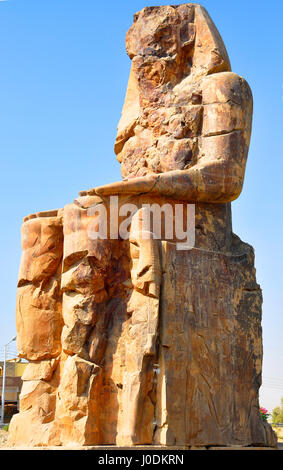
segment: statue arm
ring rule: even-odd
[[[204,166],[197,165],[185,171],[179,170],[132,179],[120,182],[113,183],[90,190],[87,194],[96,194],[100,196],[104,196],[118,194],[153,194],[166,196],[181,200],[208,202],[226,202],[231,201],[237,198],[241,191],[243,179],[232,174],[231,167],[222,161],[211,161]],[[82,192],[81,195],[86,195]]]

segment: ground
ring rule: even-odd
[[[8,432],[6,431],[0,430],[0,448],[4,448],[7,447]],[[275,432],[276,431],[279,438],[278,440],[279,444],[278,448],[280,449],[278,450],[283,450],[283,428],[275,428]],[[279,436],[280,433],[281,439]]]
[[[6,431],[0,430],[0,449],[1,447],[5,447],[7,446],[6,442],[8,438],[8,432]]]

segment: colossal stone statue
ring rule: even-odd
[[[29,361],[23,379],[19,414],[13,417],[10,427],[10,443],[14,445],[112,445],[125,446],[148,445],[183,446],[276,446],[276,440],[270,426],[261,420],[258,401],[262,365],[261,290],[256,282],[253,248],[240,240],[232,231],[230,202],[239,196],[243,183],[250,138],[252,115],[252,94],[246,81],[231,71],[229,59],[221,37],[205,9],[195,3],[173,6],[148,7],[136,14],[126,37],[126,48],[132,64],[126,98],[118,128],[115,151],[122,170],[123,181],[81,192],[79,197],[63,209],[35,214],[25,218],[22,229],[22,255],[17,296],[18,353]],[[179,224],[181,205],[182,224],[192,213],[193,204],[195,217],[194,243],[179,249],[177,232],[167,231],[165,212],[175,224]],[[162,208],[159,237],[150,225],[144,238],[145,207],[149,205]],[[129,212],[128,231],[113,228],[122,227]],[[99,236],[102,218],[105,224],[103,236]]]

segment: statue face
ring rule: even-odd
[[[180,53],[182,48],[189,46],[193,43],[195,34],[193,22],[194,22],[194,4],[185,4],[187,5],[171,6],[146,7],[134,16],[134,22],[126,36],[126,45],[127,51],[131,59],[139,54],[144,57],[148,56],[161,58],[169,57],[173,57]]]
[[[180,18],[176,10],[169,6],[164,7],[154,7],[144,8],[142,11],[135,15],[134,22],[127,34],[126,39],[126,45],[129,56],[132,58],[137,55],[162,57],[173,56],[178,53],[180,46],[180,39],[179,28],[175,27],[180,22]],[[159,9],[158,14],[153,14],[155,9]]]

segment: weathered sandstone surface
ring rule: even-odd
[[[132,64],[127,92],[114,149],[121,164],[123,181],[84,191],[63,209],[35,214],[25,218],[22,229],[22,257],[18,282],[17,313],[18,348],[20,356],[29,360],[23,379],[20,413],[12,418],[9,445],[52,446],[92,445],[243,446],[276,446],[276,438],[270,426],[262,421],[259,411],[258,396],[262,370],[261,290],[256,281],[253,248],[232,233],[231,201],[238,197],[242,189],[250,138],[252,117],[252,94],[244,79],[231,72],[229,59],[221,37],[205,9],[195,3],[176,6],[149,7],[136,14],[126,38],[126,48]],[[193,203],[195,212],[194,243],[192,249],[180,249],[178,235],[167,230],[165,212],[160,219],[160,237],[152,227],[143,237],[144,210],[146,203],[166,208],[174,223],[186,224]],[[97,237],[103,219],[105,226],[104,237]],[[124,224],[124,229],[117,234],[114,229]],[[126,225],[130,210],[132,216]]]

